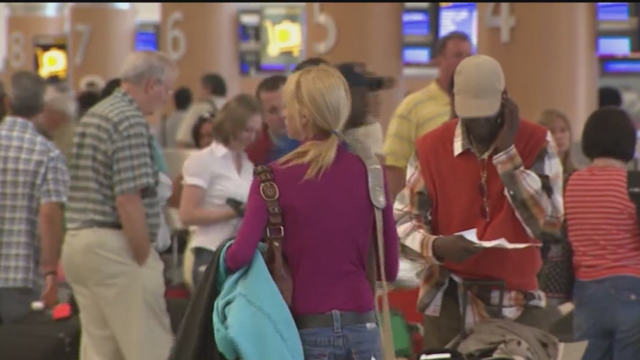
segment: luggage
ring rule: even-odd
[[[182,298],[167,298],[167,308],[169,315],[171,323],[172,330],[174,334],[177,334],[189,304],[189,300]]]
[[[80,337],[80,323],[77,316],[73,316],[67,319],[54,321],[46,312],[35,312],[19,323],[0,325],[0,358],[9,360],[75,360],[79,359]]]
[[[397,357],[412,358],[413,352],[412,334],[409,326],[400,312],[392,310],[390,313],[391,327],[395,356]]]

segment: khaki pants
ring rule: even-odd
[[[80,318],[82,327],[81,352],[80,360],[167,360],[173,340],[169,317],[164,297],[165,285],[163,275],[163,264],[157,252],[152,250],[149,258],[144,266],[139,266],[134,260],[127,242],[122,231],[97,228],[68,231],[63,247],[62,264],[80,310]]]

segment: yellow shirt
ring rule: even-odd
[[[423,89],[406,97],[395,111],[389,125],[383,149],[387,165],[405,169],[410,159],[415,152],[415,144],[419,137],[439,126],[450,119],[450,98],[434,80],[433,82]]]

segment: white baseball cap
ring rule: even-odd
[[[458,66],[454,75],[454,105],[456,114],[461,118],[476,118],[492,116],[497,114],[500,110],[502,99],[502,95],[505,88],[505,80],[503,71],[499,63],[494,59],[485,55],[476,55],[465,58]]]

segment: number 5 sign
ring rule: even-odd
[[[509,43],[511,39],[511,30],[515,27],[516,21],[516,17],[511,14],[511,3],[487,3],[487,7],[483,19],[484,25],[488,28],[495,28],[500,29],[500,38],[502,43]],[[499,4],[499,13],[496,15],[496,4]]]

